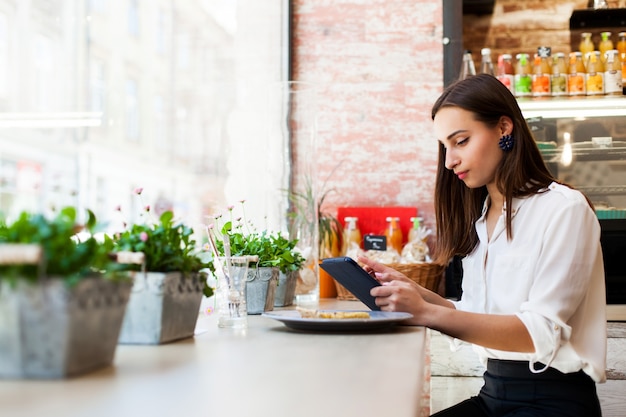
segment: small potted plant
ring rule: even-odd
[[[0,377],[58,378],[82,374],[108,365],[112,363],[132,281],[109,256],[113,243],[109,238],[96,239],[94,233],[97,227],[96,217],[88,210],[85,226],[78,225],[76,208],[66,207],[50,218],[41,214],[24,212],[13,222],[0,221],[0,341]]]
[[[211,268],[210,259],[206,259],[193,237],[193,229],[180,222],[175,221],[173,211],[164,211],[158,219],[132,225],[114,237],[114,252],[143,252],[145,261],[140,265],[128,265],[134,276],[134,283],[119,340],[123,344],[161,344],[193,336],[199,312],[202,295],[212,296],[212,288],[207,285],[205,268]],[[146,215],[150,215],[150,206],[145,206],[144,211]],[[143,189],[136,189],[135,193],[140,196]]]
[[[305,259],[296,248],[297,240],[290,240],[279,232],[257,231],[251,225],[246,223],[243,217],[236,219],[234,223],[232,217],[233,206],[228,208],[231,215],[231,220],[225,222],[216,235],[216,245],[220,256],[228,254],[232,256],[258,256],[258,262],[251,266],[248,273],[248,282],[246,288],[246,297],[248,314],[259,314],[277,307],[287,306],[293,303],[298,276]],[[245,201],[241,200],[242,212]],[[219,220],[222,216],[217,216],[215,220]]]

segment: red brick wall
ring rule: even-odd
[[[492,49],[492,57],[495,62],[498,55],[504,53],[511,53],[514,58],[517,53],[528,53],[532,56],[537,50],[537,46],[552,46],[552,52],[570,53],[570,43],[569,20],[573,10],[586,8],[588,0],[528,0],[524,1],[516,0],[496,0],[492,15],[483,16],[465,15],[463,21],[463,47],[472,51],[473,56],[478,69],[481,48],[488,47]]]
[[[443,89],[442,9],[441,0],[295,0],[294,5],[294,79],[316,83],[321,90],[318,125],[317,178],[323,180],[337,167],[325,188],[337,190],[326,199],[330,211],[339,206],[417,206],[429,224],[433,222],[432,207],[437,148],[432,132],[430,108]]]

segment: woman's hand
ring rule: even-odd
[[[406,322],[416,325],[424,325],[429,309],[434,305],[450,308],[454,308],[453,304],[437,294],[421,286],[403,274],[386,265],[376,262],[365,257],[359,256],[358,261],[368,273],[381,283],[381,286],[373,288],[370,293],[376,298],[376,304],[380,307],[382,311],[395,311],[412,313],[414,317]]]

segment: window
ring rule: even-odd
[[[106,88],[104,62],[95,59],[91,61],[90,72],[90,102],[89,109],[94,112],[104,112],[106,107]]]
[[[127,11],[127,16],[128,34],[135,36],[139,36],[139,7],[138,0],[128,0]]]
[[[139,104],[138,85],[136,81],[132,79],[128,79],[126,82],[126,96],[125,119],[126,137],[132,141],[139,141]]]
[[[33,108],[40,111],[52,111],[52,101],[55,96],[57,81],[54,75],[54,67],[55,49],[51,39],[43,35],[37,35],[35,39],[34,49],[32,58],[34,74],[34,87]]]
[[[8,96],[8,76],[10,58],[9,60],[9,50],[8,27],[6,15],[0,13],[0,98]]]

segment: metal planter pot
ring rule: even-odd
[[[252,315],[261,314],[265,311],[269,311],[273,310],[278,278],[280,272],[277,267],[250,267],[248,271],[246,287],[246,297],[247,311],[248,315]]]
[[[279,271],[278,281],[274,302],[274,307],[284,307],[292,305],[294,301],[299,271],[291,271],[286,274]]]
[[[0,377],[19,378],[61,378],[83,374],[112,364],[119,334],[131,287],[131,282],[119,283],[95,277],[85,279],[70,288],[60,279],[44,279],[36,285],[21,281],[14,287],[4,281],[0,283]]]
[[[156,272],[138,273],[134,274],[134,282],[123,323],[119,339],[119,344],[161,344],[193,336],[198,317],[202,294],[204,274],[199,273],[186,276],[179,272],[162,273]]]

